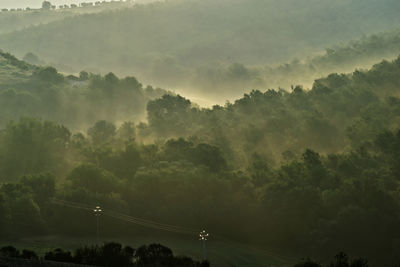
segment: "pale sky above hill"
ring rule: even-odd
[[[29,7],[36,8],[41,7],[43,0],[0,0],[0,8],[24,8]],[[56,5],[66,4],[70,4],[74,3],[76,4],[82,2],[90,2],[92,1],[72,0],[50,0],[50,2]]]
[[[0,0],[0,9],[5,8],[24,8],[28,7],[33,8],[40,8],[42,4],[43,0]],[[57,6],[66,4],[70,5],[71,4],[78,4],[84,2],[89,2],[104,1],[102,0],[46,0]],[[148,3],[153,2],[159,0],[137,0],[134,2],[139,3]],[[106,0],[105,1],[109,2],[112,0]]]

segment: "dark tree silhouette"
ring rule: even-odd
[[[59,262],[72,263],[74,262],[74,259],[71,253],[72,252],[66,251],[62,250],[64,249],[58,248],[52,251],[45,253],[44,259],[46,260]]]
[[[20,253],[15,247],[11,246],[5,246],[0,249],[0,255],[4,257],[16,258],[20,256]]]
[[[294,267],[321,267],[323,266],[318,263],[309,258],[308,258],[306,259],[305,259],[301,262],[295,265]]]
[[[37,254],[33,251],[24,249],[23,251],[22,249],[22,254],[21,252],[20,258],[31,260],[38,260],[39,258]]]

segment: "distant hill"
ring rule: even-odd
[[[60,20],[69,17],[80,15],[96,13],[114,10],[133,6],[131,4],[123,2],[114,2],[112,3],[108,2],[100,5],[83,7],[71,8],[70,5],[64,5],[60,9],[58,4],[56,10],[42,10],[38,8],[35,9],[26,5],[23,9],[19,8],[17,9],[13,8],[2,10],[0,11],[0,34],[9,33],[19,30],[22,30],[35,25],[41,25]],[[66,4],[64,0],[62,4]],[[56,5],[54,1],[51,2]]]
[[[400,29],[369,35],[359,39],[344,43],[338,44],[326,49],[322,53],[302,59],[293,59],[289,62],[280,64],[259,66],[245,65],[236,63],[230,64],[217,64],[198,67],[187,85],[194,84],[204,91],[197,92],[202,95],[211,94],[227,97],[225,99],[234,99],[247,90],[257,88],[283,88],[290,91],[291,86],[300,85],[310,88],[315,79],[326,76],[331,73],[342,72],[351,72],[357,69],[368,69],[374,64],[382,59],[391,60],[397,57],[400,53]],[[213,92],[207,92],[207,88],[219,88]]]
[[[296,57],[303,57],[330,46],[334,43],[360,38],[364,35],[399,27],[400,23],[400,2],[396,0],[356,0],[352,1],[340,0],[336,1],[320,0],[299,1],[295,0],[220,0],[216,1],[206,0],[173,0],[121,10],[76,16],[2,35],[0,39],[0,46],[21,57],[28,52],[33,52],[45,61],[61,66],[70,66],[70,72],[85,69],[92,71],[107,71],[111,69],[118,73],[125,74],[134,73],[144,80],[176,88],[182,86],[182,81],[187,78],[189,70],[211,64],[239,62],[246,65],[261,65],[284,62]]]

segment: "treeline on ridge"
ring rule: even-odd
[[[74,129],[85,129],[98,120],[104,119],[114,122],[132,119],[138,121],[145,118],[146,102],[169,92],[162,89],[149,86],[145,87],[134,77],[127,77],[120,79],[111,72],[103,76],[82,71],[78,77],[71,75],[67,76],[60,74],[54,67],[39,67],[20,60],[7,53],[0,52],[0,71],[3,75],[0,79],[0,125],[4,127],[9,120],[14,120],[26,116],[33,116],[55,121],[65,124]]]
[[[202,90],[202,95],[214,94],[214,100],[223,93],[226,98],[233,89],[238,93],[242,93],[244,88],[250,89],[264,87],[286,86],[296,82],[289,78],[285,79],[283,73],[276,82],[274,69],[265,71],[260,65],[275,64],[289,61],[294,58],[302,58],[344,40],[353,40],[361,38],[361,34],[368,35],[394,29],[400,22],[398,18],[399,2],[395,0],[384,0],[326,1],[310,0],[306,2],[299,2],[295,0],[251,0],[244,2],[239,0],[191,1],[172,0],[131,8],[70,17],[50,23],[31,27],[0,36],[0,46],[22,58],[27,52],[33,52],[42,60],[64,71],[77,72],[83,69],[97,73],[111,70],[121,75],[129,75],[133,73],[141,79],[172,88],[184,88],[192,93]],[[310,74],[308,81],[312,82],[314,71],[307,63],[300,70],[306,74]],[[382,52],[378,60],[386,57],[384,50],[375,45],[377,51]],[[370,50],[363,58],[371,57]],[[219,15],[222,9],[224,14],[224,19]],[[303,76],[293,74],[295,79]],[[383,42],[382,47],[391,47]],[[334,69],[327,72],[343,71]],[[300,68],[295,63],[293,68]],[[399,53],[397,45],[395,53]],[[302,79],[296,83],[303,83]],[[276,31],[277,24],[280,30]]]

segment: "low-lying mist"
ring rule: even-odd
[[[220,103],[237,98],[247,90],[283,87],[289,89],[292,85],[301,84],[311,86],[313,79],[324,76],[332,72],[351,71],[358,67],[366,67],[383,58],[390,59],[398,54],[398,31],[389,31],[400,26],[398,17],[399,3],[393,0],[375,1],[316,1],[300,2],[293,0],[278,1],[274,0],[249,0],[187,1],[173,0],[121,9],[105,10],[91,14],[80,14],[51,22],[45,19],[42,25],[29,27],[29,15],[20,17],[26,21],[27,28],[7,34],[0,35],[0,47],[22,58],[27,52],[32,52],[43,61],[66,73],[78,73],[82,70],[106,74],[111,70],[120,76],[134,76],[142,81],[190,95],[195,99],[206,99],[202,102]],[[324,49],[337,43],[345,43],[317,56]],[[370,36],[348,44],[348,40],[357,40],[364,35]],[[388,31],[371,37],[370,34]]]

